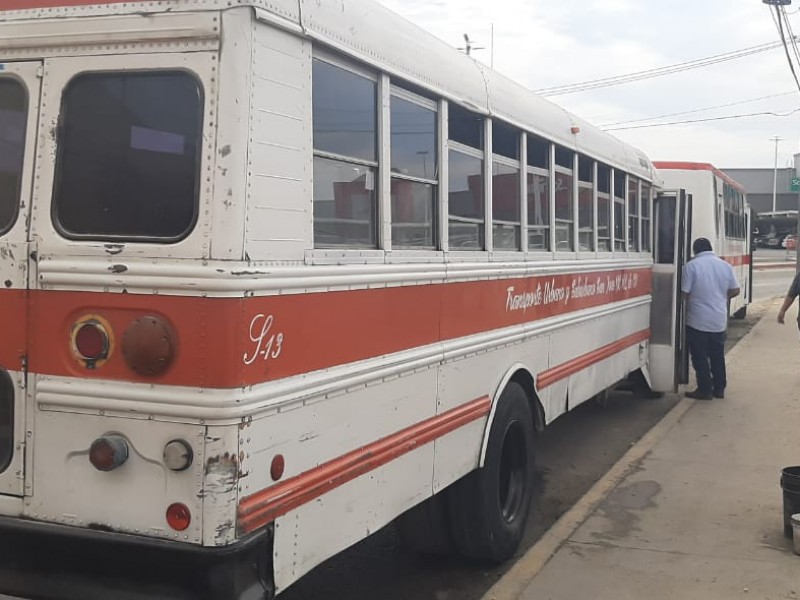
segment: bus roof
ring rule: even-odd
[[[472,59],[374,0],[349,0],[345,2],[323,2],[306,0],[0,0],[0,21],[57,17],[106,15],[211,10],[220,10],[234,6],[252,6],[258,19],[307,36],[334,50],[365,62],[397,78],[433,92],[476,112],[498,119],[605,163],[651,181],[658,175],[651,162],[641,151],[575,116],[553,103]],[[74,46],[76,33],[74,23],[66,26],[72,34],[67,45]],[[37,46],[39,39],[31,39],[31,47]],[[0,35],[0,57],[3,45]]]
[[[670,161],[656,161],[652,164],[658,169],[663,170],[682,170],[705,171],[710,171],[743,193],[746,193],[744,186],[732,178],[709,163]]]

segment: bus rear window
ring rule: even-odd
[[[197,218],[202,119],[202,92],[198,81],[186,72],[99,73],[82,75],[72,80],[64,91],[53,211],[54,221],[65,237],[92,239],[126,239],[140,241],[176,241],[189,234]]]
[[[18,211],[22,174],[27,113],[27,93],[22,84],[14,79],[0,77],[0,234],[6,233],[14,224]]]

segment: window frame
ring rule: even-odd
[[[381,138],[381,129],[382,115],[378,113],[378,154],[380,163],[382,145],[387,147],[388,163],[384,166],[387,172],[389,201],[388,212],[388,239],[382,244],[378,239],[378,246],[410,252],[430,252],[439,250],[442,246],[440,221],[442,204],[441,200],[442,158],[441,153],[442,144],[440,139],[442,118],[440,103],[410,91],[388,79],[388,127],[386,133],[386,144]],[[436,158],[434,165],[434,178],[427,179],[405,174],[391,172],[392,142],[391,117],[392,112],[391,101],[395,97],[433,112],[435,117],[434,129]],[[433,186],[432,211],[432,245],[419,246],[396,244],[394,240],[394,220],[392,216],[391,194],[392,182],[396,179]],[[378,95],[379,109],[382,109],[381,94],[380,89]],[[381,196],[379,191],[378,205],[382,205]],[[379,218],[379,230],[383,228]],[[378,166],[379,174],[382,168]]]
[[[517,132],[517,160],[494,152],[493,146],[490,170],[491,184],[492,217],[491,221],[492,239],[492,251],[513,253],[523,251],[523,211],[522,206],[523,188],[521,180],[523,171],[522,164],[522,131],[500,121],[492,121],[492,126],[498,125]],[[515,222],[496,219],[494,212],[495,201],[494,192],[494,169],[495,163],[516,170],[517,182],[517,208],[519,220]],[[494,234],[496,225],[516,227],[517,236],[515,248],[499,248],[495,245]],[[494,144],[494,129],[492,135],[492,147]]]
[[[313,62],[317,60],[371,81],[375,84],[374,106],[375,110],[375,160],[371,161],[363,159],[316,149],[313,142],[313,118],[311,124],[312,140],[311,144],[312,162],[312,181],[313,179],[313,160],[317,157],[342,163],[352,164],[374,170],[375,189],[373,202],[374,220],[371,233],[373,237],[370,244],[345,243],[316,245],[313,186],[311,201],[312,205],[311,216],[311,250],[315,252],[340,252],[350,250],[361,252],[370,251],[381,252],[387,243],[386,235],[388,235],[388,244],[391,244],[391,232],[385,234],[383,224],[386,209],[384,199],[385,193],[390,194],[390,190],[384,190],[385,184],[382,174],[382,164],[386,156],[384,138],[390,135],[390,131],[384,131],[385,123],[383,111],[385,84],[389,77],[376,71],[371,70],[356,62],[347,60],[315,48],[311,56],[311,77],[313,87]],[[313,115],[313,98],[310,108]],[[420,250],[429,250],[430,248],[420,248]]]
[[[597,250],[597,239],[598,235],[597,216],[598,207],[597,202],[598,198],[597,169],[597,161],[593,158],[585,154],[576,153],[577,159],[577,169],[578,173],[577,180],[577,212],[576,216],[578,235],[576,242],[576,250],[583,254],[594,254]],[[591,223],[589,227],[590,238],[590,247],[587,249],[581,249],[581,233],[582,233],[580,220],[581,212],[581,203],[580,198],[581,190],[590,190],[590,206],[589,214],[591,219]],[[586,181],[581,178],[580,168],[582,160],[589,162],[589,166],[591,181]]]
[[[561,256],[570,253],[575,253],[577,250],[577,211],[576,213],[578,188],[577,183],[578,175],[576,167],[576,163],[578,154],[573,150],[562,146],[560,147],[572,153],[572,169],[556,163],[555,158],[555,154],[559,144],[552,143],[553,155],[553,159],[552,170],[554,174],[553,179],[552,193],[554,201],[552,220],[554,224],[553,235],[555,236],[553,250]],[[571,186],[568,192],[571,219],[559,219],[557,215],[557,202],[555,199],[557,195],[555,183],[558,174],[570,176]],[[565,249],[558,249],[557,232],[559,225],[566,226],[570,234],[570,247]]]

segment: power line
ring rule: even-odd
[[[600,126],[601,128],[638,123],[660,119],[691,114],[735,106],[791,95],[795,95],[797,91],[791,91],[782,93],[763,96],[755,98],[718,105],[677,112],[661,115],[628,120],[610,123]]]
[[[790,68],[791,72],[799,91],[800,91],[800,81],[797,75],[794,64],[792,60],[783,26],[783,20],[778,7],[775,5],[775,11],[777,18],[779,33]]]
[[[658,127],[705,122],[737,119],[760,116],[771,116],[784,118],[800,112],[800,107],[784,114],[767,111],[743,114],[699,119],[687,120],[659,123],[613,127],[608,127],[602,128],[606,131],[614,131]]]
[[[750,56],[761,53],[781,47],[782,41],[762,44],[733,51],[656,68],[593,80],[539,89],[535,91],[544,96],[551,96],[568,94],[639,81],[646,79],[678,73]]]
[[[785,6],[780,6],[781,12],[788,31],[790,36],[791,41],[795,56],[797,60],[798,64],[800,64],[800,50],[798,47],[797,41],[794,35],[793,29],[787,12]]]

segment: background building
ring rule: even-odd
[[[748,200],[755,213],[773,212],[773,186],[774,168],[737,168],[735,169],[720,169],[741,184],[746,190]],[[799,190],[792,191],[792,180],[797,177],[796,167],[799,167],[800,155],[796,155],[795,160],[796,168],[779,168],[777,172],[777,182],[776,211],[798,210]]]

